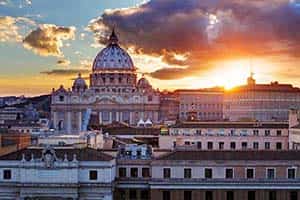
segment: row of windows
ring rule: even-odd
[[[265,200],[280,200],[279,197],[279,196],[276,191],[268,191],[268,199]],[[226,191],[226,195],[224,196],[224,200],[236,200],[234,191]],[[183,200],[193,200],[193,191],[184,191],[183,194]],[[213,191],[205,191],[205,195],[204,200],[213,200],[217,197],[215,196]],[[249,191],[248,190],[246,199],[243,200],[255,200],[259,198],[256,198],[256,191]],[[167,191],[162,191],[162,199],[165,200],[171,200],[171,192],[166,190]],[[290,200],[298,200],[298,195],[297,191],[291,191],[289,192]]]
[[[275,168],[267,168],[266,171],[266,178],[268,179],[272,179],[276,178],[276,172]],[[254,168],[247,168],[245,174],[245,178],[250,179],[256,178],[255,177],[255,172]],[[290,179],[295,179],[296,177],[296,169],[294,168],[288,168],[287,171],[287,178]],[[225,171],[225,177],[226,179],[230,179],[234,178],[234,169],[232,168],[226,168]],[[204,171],[204,177],[208,179],[214,178],[213,177],[213,169],[211,168],[205,168]],[[9,180],[12,178],[12,174],[11,170],[7,169],[6,169],[4,170],[3,171],[3,179],[5,180]],[[98,174],[97,170],[90,170],[89,173],[89,179],[92,180],[97,180],[98,178]],[[192,178],[192,169],[190,168],[184,168],[184,178]],[[146,178],[150,177],[150,169],[148,168],[142,168],[142,178]],[[171,178],[171,168],[164,168],[163,171],[163,177],[166,178]],[[134,178],[138,177],[138,168],[130,168],[130,177]],[[127,177],[127,172],[126,168],[119,168],[119,177]]]
[[[223,114],[224,113],[214,112],[199,112],[198,115],[201,119],[202,115],[204,117],[209,116],[213,116],[211,117],[216,116],[221,117]],[[186,115],[188,115],[188,113],[182,112],[181,111],[181,116],[184,117]]]
[[[138,170],[140,169],[136,168],[130,168],[130,177],[134,177],[132,178],[138,177]],[[146,178],[150,177],[150,169],[148,168],[142,168],[142,177]],[[119,170],[119,177],[127,177],[127,169],[123,167],[120,167]]]
[[[266,178],[268,179],[272,179],[276,178],[276,172],[275,168],[267,168],[266,171]],[[253,168],[246,168],[245,173],[245,178],[250,179],[254,179],[255,177],[255,169]],[[213,169],[211,168],[205,168],[204,171],[204,178],[208,179],[212,179],[214,177],[213,174]],[[223,176],[227,179],[233,179],[234,177],[234,169],[232,168],[226,168],[225,171],[225,176]],[[296,177],[296,169],[294,168],[288,168],[287,171],[287,178],[290,179],[295,179]],[[184,168],[184,178],[185,178],[189,179],[192,178],[192,169],[190,168]],[[166,178],[171,178],[171,168],[164,168],[163,171],[163,177]]]
[[[194,107],[200,107],[198,108],[205,107],[218,107],[222,108],[223,106],[223,104],[218,102],[219,103],[215,102],[217,103],[206,103],[209,101],[204,102],[203,100],[202,102],[198,102],[194,103],[195,102],[188,104],[189,103],[184,104],[184,102],[183,102],[179,105],[184,108],[185,107],[193,106]],[[181,98],[181,101],[186,101],[188,100],[182,100]],[[211,99],[212,101],[216,99]]]
[[[272,179],[276,178],[276,172],[275,168],[267,168],[266,171],[266,178],[268,179]],[[246,168],[245,173],[245,178],[250,179],[254,179],[255,177],[255,169],[253,168]],[[224,177],[227,179],[233,179],[234,177],[234,169],[232,168],[226,168],[224,174],[225,172]],[[208,179],[212,179],[214,177],[213,174],[213,169],[211,168],[205,168],[204,171],[204,178]],[[296,169],[294,168],[288,168],[287,171],[287,178],[290,179],[295,179],[296,177]],[[184,178],[188,179],[192,178],[192,169],[190,168],[184,168]],[[124,178],[124,177],[128,177],[127,174],[127,169],[124,167],[120,167],[119,170],[119,177]],[[164,168],[163,171],[163,178],[171,178],[171,168]],[[142,168],[142,176],[143,178],[147,178],[151,176],[150,173],[150,169],[148,168]],[[130,168],[130,177],[135,178],[139,177],[138,176],[138,168]],[[93,180],[97,180],[95,179],[90,179]]]
[[[206,133],[202,133],[205,132],[200,129],[197,129],[196,131],[196,135],[200,135],[204,134],[205,135],[225,135],[225,130],[223,129],[217,130],[219,131],[214,131],[210,129],[208,129]],[[239,136],[237,135],[244,136],[250,136],[250,134],[247,129],[243,130],[240,130],[238,134],[237,131],[233,129],[229,131],[231,132],[226,133],[228,134],[226,135],[235,136]],[[264,136],[271,136],[271,131],[270,129],[266,129],[264,132]],[[259,130],[256,129],[252,131],[252,135],[255,136],[259,136]],[[276,136],[282,136],[282,130],[276,130]],[[176,130],[175,128],[174,133],[177,134],[178,134],[179,130]],[[189,135],[191,134],[187,133],[184,132],[181,134],[185,135]]]
[[[192,145],[197,145],[198,150],[199,149],[202,149],[202,142],[200,141],[194,142],[190,141],[186,141],[183,143],[187,146]],[[241,149],[246,150],[246,149],[250,149],[249,144],[248,142],[241,142]],[[215,143],[209,141],[208,143],[207,141],[207,149],[211,150],[216,149],[214,146]],[[283,148],[283,146],[281,142],[275,142],[276,150],[282,150]],[[264,142],[264,149],[268,150],[271,149],[271,143],[269,142]],[[222,150],[224,149],[225,143],[223,142],[218,142],[218,146],[217,149]],[[259,142],[253,142],[252,145],[252,149],[259,149]],[[236,142],[230,142],[230,148],[231,150],[235,150],[236,148]],[[173,146],[176,147],[176,142],[175,143],[174,141]]]
[[[148,190],[140,190],[140,191],[132,189],[125,191],[127,190],[120,189],[118,192],[119,197],[116,199],[120,200],[124,200],[129,199],[125,197],[129,197],[130,200],[138,200],[136,199],[144,200],[148,200],[150,196],[150,191]],[[127,196],[126,194],[127,192]],[[139,195],[139,199],[138,197]]]

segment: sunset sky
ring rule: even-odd
[[[53,87],[58,88],[61,84],[71,88],[72,80],[80,71],[86,78],[90,72],[93,59],[104,46],[113,26],[116,30],[122,47],[127,49],[138,69],[139,74],[145,73],[155,88],[165,89],[210,87],[218,85],[228,88],[244,83],[252,68],[257,82],[264,83],[274,81],[289,83],[300,87],[300,2],[295,0],[163,0],[35,0],[0,0],[0,96],[9,95],[24,95],[29,96],[50,93]]]

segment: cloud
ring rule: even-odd
[[[22,38],[18,31],[18,27],[16,24],[16,19],[12,17],[8,16],[4,16],[6,17],[0,17],[0,40],[1,42],[14,41],[21,41]]]
[[[83,74],[87,74],[91,71],[87,69],[54,69],[52,70],[39,72],[42,74],[57,76],[74,76],[78,74],[79,73]]]
[[[24,17],[18,17],[4,16],[0,16],[0,42],[21,42],[22,40],[22,32],[24,32],[24,30],[32,26],[36,26],[35,22],[28,18]]]
[[[3,6],[9,4],[9,0],[0,0],[0,7],[2,5]]]
[[[92,61],[87,59],[82,59],[84,60],[80,60],[79,62],[81,66],[81,67],[86,68],[91,68],[92,66]]]
[[[23,44],[25,48],[32,50],[37,54],[43,56],[53,56],[62,57],[63,55],[62,50],[61,52],[61,47],[63,47],[63,41],[70,40],[74,40],[75,38],[75,34],[76,28],[74,27],[64,27],[58,26],[51,24],[44,24],[39,27],[28,34],[23,41]]]
[[[69,60],[65,59],[61,59],[57,61],[57,64],[61,66],[66,66],[70,65],[71,62]]]
[[[253,57],[278,57],[282,55],[299,56],[299,52],[300,30],[300,14],[298,9],[288,0],[271,0],[267,1],[255,0],[250,1],[246,0],[204,0],[200,1],[188,0],[152,0],[135,7],[124,9],[106,10],[103,15],[91,21],[88,27],[94,34],[94,36],[98,43],[103,44],[107,43],[107,38],[113,26],[115,26],[120,38],[121,44],[127,48],[133,48],[136,53],[157,56],[162,56],[162,60],[167,63],[174,66],[173,68],[159,69],[151,74],[153,77],[163,79],[177,79],[184,76],[192,76],[203,73],[211,68],[221,61],[239,59]],[[177,54],[183,54],[188,55],[185,60],[177,59]],[[167,72],[172,73],[166,76]]]

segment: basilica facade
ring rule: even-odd
[[[58,90],[53,89],[52,94],[51,112],[54,129],[70,133],[78,132],[86,130],[88,123],[91,118],[96,119],[99,124],[108,124],[114,122],[124,122],[133,125],[142,125],[142,126],[155,124],[159,122],[160,98],[159,91],[153,89],[151,85],[145,77],[137,79],[137,69],[128,53],[120,47],[117,35],[112,30],[107,46],[102,50],[98,54],[94,60],[91,73],[89,77],[89,87],[83,77],[79,74],[75,80],[71,89],[66,89],[62,85]]]

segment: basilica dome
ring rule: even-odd
[[[144,76],[143,74],[142,78],[139,79],[137,85],[139,88],[151,88],[152,87],[148,80],[144,77]]]
[[[132,60],[128,53],[118,45],[118,38],[113,29],[111,36],[110,36],[108,45],[104,49],[99,52],[95,59],[93,63],[93,72],[109,70],[134,70],[135,68]]]
[[[72,88],[73,91],[84,91],[87,87],[87,85],[84,79],[85,78],[82,78],[80,73],[79,72],[78,76],[74,81]]]

